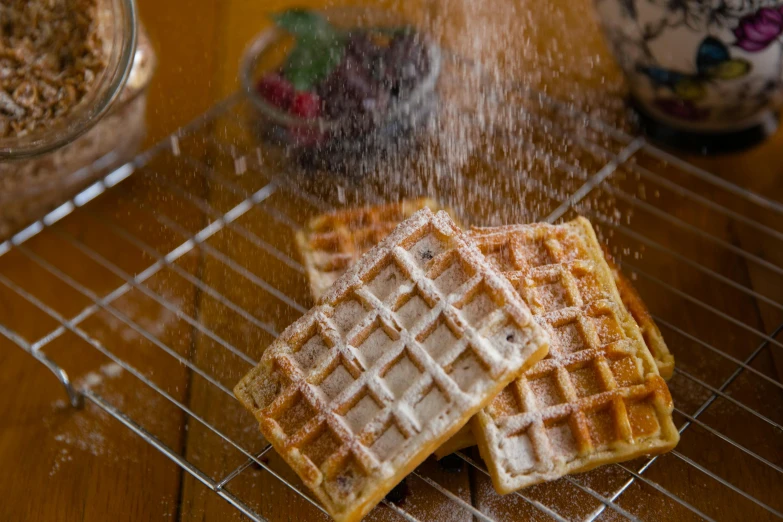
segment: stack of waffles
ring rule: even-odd
[[[672,401],[663,378],[671,374],[674,360],[634,288],[605,257],[589,222],[581,218],[561,225],[533,224],[463,231],[431,200],[423,199],[397,204],[339,211],[315,218],[296,236],[317,305],[280,335],[257,366],[234,388],[238,398],[258,419],[262,433],[304,481],[336,521],[358,521],[402,479],[432,453],[440,456],[476,443],[501,494],[604,464],[669,451],[679,438],[672,421]]]

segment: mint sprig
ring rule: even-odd
[[[296,45],[287,58],[283,67],[283,75],[298,90],[309,90],[330,74],[339,64],[342,60],[345,48],[345,42],[340,32],[335,28],[320,14],[310,11],[299,9],[292,9],[278,14],[273,17],[276,24],[293,35],[296,40]]]
[[[337,37],[338,32],[324,17],[317,13],[303,9],[292,9],[273,15],[273,19],[277,26],[287,31],[298,38],[314,38],[318,39]]]

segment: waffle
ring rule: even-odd
[[[471,427],[498,492],[505,493],[575,472],[586,471],[600,465],[668,451],[677,444],[679,435],[673,424],[671,397],[635,322],[623,305],[590,223],[580,218],[562,225],[535,224],[473,230],[473,237],[492,264],[506,275],[529,306],[538,322],[548,330],[552,342],[549,354],[503,391],[472,420]]]
[[[357,521],[414,468],[458,430],[521,372],[529,360],[540,360],[546,353],[549,341],[507,279],[490,266],[468,236],[456,227],[445,212],[432,213],[427,207],[412,216],[350,268],[307,314],[287,328],[265,353],[260,363],[239,382],[234,391],[238,399],[259,419],[261,431],[337,521]]]
[[[433,200],[424,198],[402,202],[368,207],[347,209],[321,215],[310,220],[305,227],[296,233],[296,242],[306,269],[313,297],[318,300],[342,274],[367,251],[381,241],[403,221],[419,210],[426,207],[434,211],[442,210]]]
[[[673,374],[675,364],[674,357],[669,350],[658,327],[632,283],[625,277],[613,261],[607,251],[605,258],[614,278],[615,282],[623,303],[638,325],[646,345],[651,353],[661,375],[665,380],[669,380]]]

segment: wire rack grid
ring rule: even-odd
[[[481,99],[469,99],[446,82],[426,153],[415,155],[361,179],[304,175],[270,155],[253,130],[252,113],[242,95],[235,95],[0,245],[0,296],[17,312],[41,317],[18,332],[11,316],[0,316],[0,335],[46,365],[65,386],[75,407],[86,401],[120,421],[251,520],[276,520],[275,503],[288,502],[307,520],[328,518],[306,489],[258,435],[253,419],[237,405],[230,388],[258,359],[273,337],[310,306],[306,278],[293,245],[293,234],[309,217],[334,208],[426,195],[440,199],[466,224],[567,220],[579,214],[589,217],[643,295],[678,361],[670,386],[682,440],[677,449],[663,456],[612,465],[501,497],[493,491],[484,465],[473,449],[460,452],[448,471],[429,459],[407,479],[408,493],[402,501],[385,500],[368,518],[375,520],[698,520],[783,518],[783,499],[771,493],[783,486],[783,236],[783,205],[718,178],[651,146],[645,140],[605,124],[544,95],[511,83],[493,91],[478,71]],[[109,361],[124,370],[119,378],[95,387],[85,377]],[[477,118],[476,106],[504,106],[502,117]],[[476,72],[475,65],[455,60],[460,79]],[[737,512],[720,511],[710,499],[729,498]],[[30,267],[23,275],[8,268],[21,259]],[[468,126],[476,132],[470,140],[459,134]],[[159,420],[164,417],[182,420],[174,427]]]

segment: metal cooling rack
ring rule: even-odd
[[[274,159],[254,137],[248,104],[240,94],[232,97],[0,245],[0,298],[18,312],[41,317],[28,331],[16,331],[13,321],[0,320],[0,334],[45,364],[64,385],[75,408],[87,401],[114,417],[252,520],[276,520],[271,505],[289,497],[306,520],[328,518],[307,491],[258,436],[254,421],[235,401],[229,389],[258,359],[267,343],[309,306],[305,276],[293,246],[292,233],[313,215],[330,209],[417,195],[431,195],[449,205],[464,224],[567,220],[580,213],[590,218],[643,295],[678,361],[670,386],[682,440],[677,450],[663,456],[607,466],[500,498],[489,485],[486,468],[473,450],[458,453],[463,469],[453,476],[427,461],[408,478],[409,494],[403,502],[384,501],[369,517],[415,520],[567,520],[728,519],[738,515],[716,511],[710,499],[730,498],[747,520],[783,519],[783,498],[769,494],[783,485],[783,246],[783,205],[731,184],[651,146],[647,142],[537,93],[511,85],[479,100],[464,100],[446,85],[430,145],[387,170],[355,181],[335,176],[307,177]],[[86,386],[83,376],[109,360],[125,369],[121,377],[102,388]],[[477,119],[476,106],[492,103],[506,107],[501,118]],[[187,434],[174,434],[158,421],[167,415],[183,419]],[[456,138],[448,129],[462,129],[476,126],[476,139]],[[31,268],[26,275],[7,268],[21,259]],[[61,259],[83,259],[83,268],[63,268]],[[454,482],[461,472],[469,475],[470,493]],[[41,288],[57,288],[58,301],[48,303]],[[461,78],[474,67],[462,62]]]

